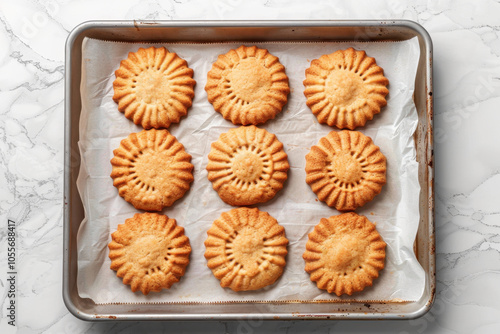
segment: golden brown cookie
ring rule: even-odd
[[[361,291],[368,286],[372,286],[373,280],[379,276],[379,271],[384,268],[386,244],[376,229],[375,225],[364,216],[352,212],[331,217],[327,219],[323,218],[309,235],[309,239],[306,245],[306,250],[303,256],[306,264],[305,269],[310,275],[311,281],[316,282],[318,288],[326,290],[330,293],[334,293],[338,296],[345,294],[351,295],[355,292]]]
[[[205,242],[206,249],[205,256],[208,266],[212,271],[215,277],[220,280],[221,287],[228,287],[235,291],[241,291],[256,290],[272,284],[282,275],[286,260],[288,240],[285,236],[285,230],[277,221],[266,212],[260,211],[256,208],[237,208],[221,214],[219,218],[214,221],[207,233],[208,237]]]
[[[188,237],[184,235],[184,229],[176,224],[176,220],[156,213],[138,213],[126,220],[124,224],[120,224],[117,229],[112,235],[112,240],[108,245],[111,262],[110,268],[117,272],[117,276],[123,279],[123,284],[130,285],[133,292],[140,290],[145,296],[151,291],[157,292],[163,289],[168,289],[184,275],[186,268],[189,263],[189,257],[191,249]]]
[[[119,69],[115,71],[116,79],[113,83],[114,94],[113,99],[118,105],[119,111],[124,113],[127,118],[146,129],[155,128],[167,128],[172,123],[178,123],[181,117],[186,115],[194,97],[194,89],[193,70],[187,66],[187,62],[175,53],[171,53],[165,47],[150,47],[146,49],[141,48],[135,53],[129,53],[128,58],[121,61]]]
[[[218,140],[211,145],[211,150],[208,156],[209,161],[207,165],[208,177],[222,200],[228,204],[238,206],[242,206],[265,202],[273,198],[282,187],[287,178],[287,173],[289,166],[286,154],[283,149],[283,144],[272,134],[265,130],[252,126],[242,127],[230,130],[226,133],[221,134]]]
[[[358,51],[351,48],[345,50],[340,50],[313,60],[310,67],[306,71],[306,78],[303,83],[305,87],[304,95],[307,99],[306,103],[320,122],[342,129],[347,128],[351,130],[359,126],[363,126],[367,121],[372,119],[387,103],[385,98],[389,91],[386,87],[389,83],[381,67],[377,66],[374,58],[368,57],[364,51]]]
[[[226,120],[230,120],[234,124],[246,125],[263,123],[269,119],[273,119],[280,112],[287,101],[287,96],[290,91],[284,66],[280,63],[278,58],[272,55],[265,49],[260,49],[255,46],[249,47],[241,46],[235,50],[230,50],[227,54],[220,55],[208,73],[207,83],[205,87],[209,101],[216,111],[220,112]]]
[[[332,131],[326,136],[321,138],[317,146],[313,146],[306,156],[306,181],[317,195],[319,200],[324,201],[329,206],[341,211],[353,210],[372,200],[375,196],[381,192],[382,187],[386,182],[386,159],[377,146],[373,144],[371,138],[364,135],[360,132],[343,130],[339,132]]]
[[[114,156],[111,160],[113,184],[118,190],[120,196],[130,203],[137,209],[152,211],[159,211],[167,206],[171,206],[177,199],[181,198],[190,187],[190,184],[193,180],[191,157],[184,149],[183,145],[172,135],[166,130],[159,130],[151,129],[131,134],[121,142],[119,147],[113,151]]]

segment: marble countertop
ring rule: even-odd
[[[500,144],[500,135],[496,121],[500,121],[500,2],[491,0],[389,1],[362,1],[356,2],[317,0],[314,4],[299,0],[244,1],[240,0],[106,1],[28,0],[0,0],[0,294],[0,333],[32,333],[135,332],[280,333],[332,332],[425,333],[500,333],[500,325]],[[80,23],[89,20],[145,19],[150,20],[208,19],[390,19],[402,18],[413,20],[424,26],[432,37],[434,48],[435,169],[437,294],[434,307],[424,317],[414,320],[365,322],[345,321],[206,322],[202,323],[162,322],[153,323],[121,322],[91,323],[79,320],[68,312],[62,300],[63,167],[64,115],[64,45],[69,32]],[[16,328],[9,325],[9,284],[8,277],[9,219],[16,222],[17,236]]]

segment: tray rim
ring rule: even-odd
[[[134,20],[100,20],[84,22],[74,28],[67,37],[65,48],[65,105],[64,122],[65,126],[64,147],[64,171],[63,260],[63,300],[68,310],[77,318],[88,321],[109,320],[240,320],[246,319],[251,320],[253,314],[207,314],[131,314],[121,315],[89,313],[80,308],[70,294],[70,281],[69,268],[71,240],[70,227],[70,205],[69,198],[71,182],[70,178],[71,152],[70,142],[71,132],[71,101],[72,73],[69,69],[72,60],[71,51],[80,36],[90,29],[97,28],[181,28],[205,27],[210,28],[257,28],[261,27],[270,28],[303,27],[344,27],[348,28],[363,27],[405,27],[415,32],[415,36],[420,37],[426,50],[425,60],[426,64],[425,85],[427,99],[425,108],[427,113],[426,160],[428,164],[427,173],[428,177],[427,182],[429,192],[428,205],[428,230],[430,238],[429,245],[429,270],[426,277],[430,288],[429,297],[423,305],[415,311],[410,313],[383,313],[379,312],[358,314],[333,313],[315,314],[292,312],[288,314],[278,313],[260,314],[263,319],[287,320],[310,319],[353,319],[357,320],[364,319],[414,319],[422,316],[429,311],[434,302],[436,285],[434,222],[434,192],[433,184],[434,180],[432,131],[433,127],[432,66],[432,41],[428,32],[419,24],[410,20],[401,20],[396,20],[240,20],[219,21],[205,20],[152,21]]]

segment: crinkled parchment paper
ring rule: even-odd
[[[217,56],[241,45],[241,43],[193,44],[160,44],[185,59],[193,70],[196,83],[193,105],[179,124],[172,125],[169,130],[183,145],[192,158],[195,179],[185,196],[163,212],[184,227],[193,249],[185,276],[169,290],[143,296],[140,292],[132,293],[111,270],[107,246],[112,232],[122,223],[137,212],[132,206],[121,198],[112,184],[110,158],[122,139],[142,129],[124,117],[112,100],[114,72],[129,53],[152,44],[123,43],[86,39],[83,45],[83,61],[81,90],[82,110],[80,121],[80,146],[82,161],[77,184],[84,204],[86,216],[80,227],[77,240],[78,256],[78,289],[80,296],[90,298],[96,303],[249,301],[326,300],[339,300],[337,296],[319,290],[304,270],[303,254],[308,234],[321,218],[340,214],[318,200],[305,181],[305,156],[313,145],[333,129],[319,123],[306,105],[303,90],[304,70],[310,66],[310,61],[337,50],[352,47],[366,51],[369,56],[375,57],[390,82],[387,107],[364,127],[358,130],[371,137],[387,158],[387,183],[380,194],[371,202],[356,211],[377,224],[377,229],[387,243],[386,266],[373,286],[348,298],[362,300],[418,300],[423,292],[425,279],[424,272],[412,251],[419,220],[419,186],[417,178],[418,167],[413,136],[418,119],[412,98],[419,51],[417,38],[400,42],[320,42],[316,43],[272,42],[255,44],[279,57],[289,77],[291,90],[288,103],[277,117],[260,126],[275,134],[284,145],[291,166],[285,186],[272,201],[257,206],[262,210],[269,212],[285,229],[289,242],[287,264],[283,275],[275,284],[257,292],[236,292],[222,288],[207,266],[204,258],[206,231],[220,214],[233,208],[220,200],[207,178],[206,164],[211,142],[234,126],[213,109],[205,93],[206,76]]]

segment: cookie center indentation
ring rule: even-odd
[[[155,70],[147,70],[140,73],[135,79],[133,86],[138,101],[143,102],[147,104],[156,104],[164,102],[168,98],[170,90],[169,80],[165,74],[159,71]]]
[[[359,161],[350,154],[338,154],[333,157],[333,160],[328,168],[331,174],[332,178],[337,179],[341,182],[346,184],[355,185],[360,182],[364,175],[363,169]]]
[[[156,235],[146,235],[137,238],[137,239],[127,247],[127,253],[130,257],[132,262],[136,263],[143,268],[149,268],[153,266],[157,266],[161,257],[160,254],[164,241]]]
[[[140,181],[148,186],[159,185],[165,184],[168,179],[170,171],[170,165],[173,160],[173,157],[165,155],[150,149],[149,149],[142,152],[136,159],[133,166],[135,173]]]
[[[245,183],[257,183],[266,173],[266,169],[269,169],[270,165],[270,159],[266,157],[266,154],[257,148],[253,147],[246,147],[246,146],[238,149],[235,153],[232,160],[232,170],[237,179]]]
[[[241,59],[237,65],[232,70],[228,77],[230,81],[232,89],[237,97],[247,102],[252,102],[261,98],[271,87],[271,76],[267,69],[255,58],[247,58],[245,59]]]
[[[262,256],[264,245],[264,241],[256,229],[247,227],[240,230],[238,234],[232,242],[234,258],[237,262],[241,264],[248,275],[253,276],[257,275],[259,271],[259,260]]]
[[[347,107],[356,101],[363,91],[363,81],[359,75],[347,70],[338,69],[331,72],[328,76],[325,83],[325,92],[331,103],[336,106],[342,106]]]
[[[331,259],[325,264],[332,270],[343,273],[346,271],[351,271],[358,267],[364,261],[365,255],[365,248],[366,246],[362,239],[354,237],[348,234],[338,236],[333,236],[326,240],[324,244],[325,254],[327,259]]]

